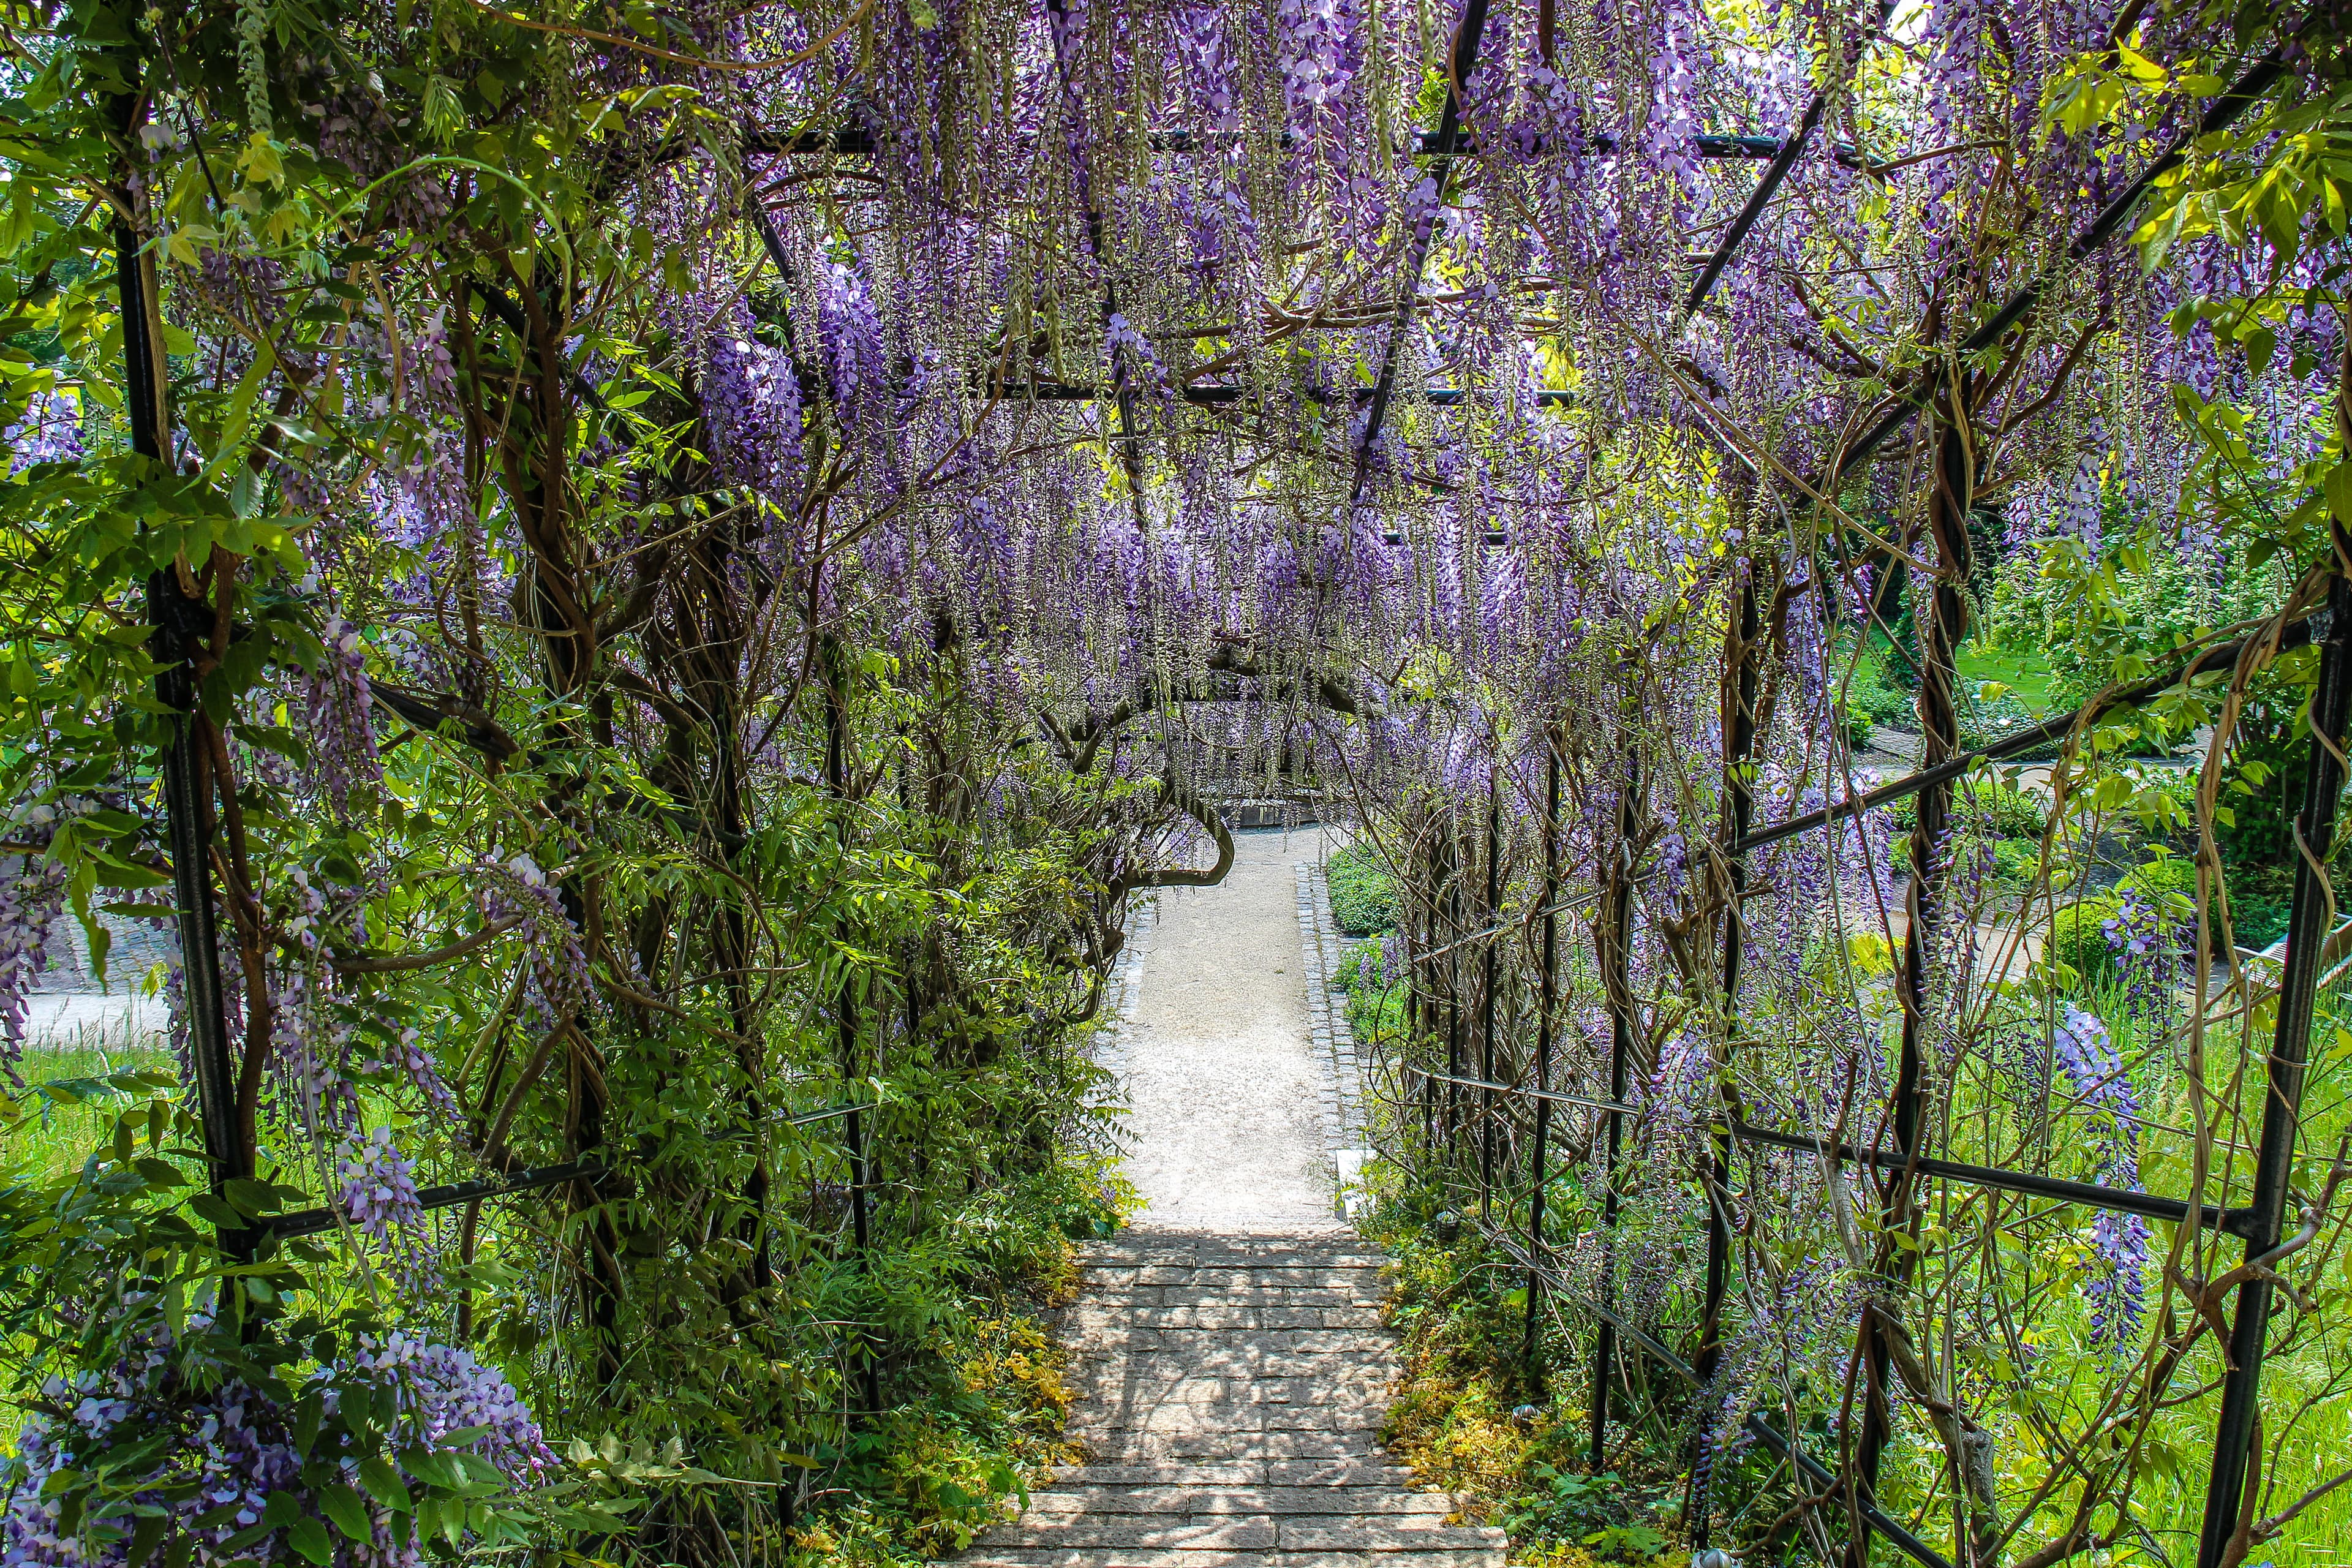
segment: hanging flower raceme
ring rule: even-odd
[[[337,616],[330,616],[321,628],[320,661],[304,678],[302,695],[310,768],[315,785],[331,803],[337,819],[349,821],[352,795],[362,787],[374,788],[383,783],[383,768],[373,721],[373,700],[361,630]]]
[[[2070,1080],[2077,1101],[2091,1115],[2091,1149],[2098,1182],[2122,1191],[2141,1192],[2137,1155],[2138,1109],[2136,1093],[2103,1020],[2068,1002],[2063,1018],[2051,1031],[2054,1060]],[[2084,1290],[2091,1308],[2091,1342],[2118,1354],[2137,1334],[2145,1311],[2145,1279],[2150,1232],[2140,1216],[2101,1209],[2093,1223],[2091,1275]]]
[[[84,450],[79,403],[62,391],[47,390],[34,395],[21,417],[0,432],[0,447],[7,452],[10,477],[15,478],[37,464],[72,462],[81,458]]]
[[[702,403],[713,467],[725,484],[750,489],[774,504],[789,505],[797,500],[803,451],[802,393],[797,370],[788,351],[761,342],[754,336],[748,310],[739,302],[709,337],[703,354]]]
[[[530,856],[519,855],[502,864],[483,861],[475,868],[483,880],[482,903],[486,921],[511,925],[529,952],[524,1000],[535,1026],[543,1035],[568,1021],[584,1003],[592,984],[587,959],[577,930],[564,908],[561,893]]]
[[[27,994],[48,962],[52,928],[64,905],[68,876],[66,867],[48,858],[26,853],[20,858],[18,869],[0,874],[0,1065],[13,1083],[21,1082],[16,1070],[26,1042],[28,1016]]]

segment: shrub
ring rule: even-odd
[[[2115,976],[2115,961],[2102,924],[2117,914],[2117,906],[2111,899],[2096,898],[2063,905],[2056,911],[2044,961],[2072,969],[2083,985],[2090,985]]]
[[[1332,856],[1326,867],[1329,902],[1334,921],[1344,934],[1357,938],[1380,934],[1394,929],[1399,916],[1398,896],[1392,879],[1370,846],[1353,845]]]
[[[2050,804],[2045,797],[1990,778],[1965,781],[1957,787],[1956,810],[1964,810],[1990,832],[2002,838],[2041,838],[2047,824]]]

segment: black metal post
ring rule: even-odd
[[[2352,556],[2352,539],[2339,523],[2332,533],[2338,572],[2330,584],[2319,680],[2312,700],[2310,744],[2303,808],[2295,823],[2296,862],[2288,941],[2276,1024],[2265,1078],[2266,1092],[2256,1164],[2246,1258],[2258,1258],[2279,1246],[2284,1226],[2316,989],[2332,903],[2326,858],[2333,844],[2337,801],[2346,782],[2340,754],[2352,706],[2352,581],[2343,570]],[[2268,1279],[2255,1277],[2239,1287],[2199,1551],[2199,1568],[2220,1568],[2244,1521],[2247,1468],[2255,1436],[2267,1325],[2274,1287]]]
[[[1460,1077],[1462,1068],[1461,964],[1458,946],[1463,930],[1456,817],[1449,811],[1447,817],[1445,870],[1446,931],[1444,943],[1447,1052],[1446,1070],[1449,1077]],[[1458,1162],[1462,1096],[1458,1085],[1449,1085],[1446,1093],[1445,1138],[1448,1164]]]
[[[1609,872],[1612,879],[1612,904],[1605,913],[1607,938],[1600,952],[1604,994],[1612,1022],[1610,1103],[1622,1108],[1627,1093],[1635,1023],[1629,975],[1633,889],[1632,843],[1635,832],[1639,774],[1638,758],[1629,757],[1619,817],[1617,852]],[[1621,1207],[1619,1165],[1622,1149],[1622,1110],[1604,1112],[1605,1153],[1601,1266],[1598,1286],[1602,1306],[1613,1309],[1614,1235]],[[1591,1383],[1589,1468],[1596,1473],[1603,1469],[1611,1383],[1616,1352],[1613,1315],[1604,1312],[1598,1322]]]
[[[199,728],[197,685],[191,662],[215,626],[215,611],[182,582],[182,563],[152,572],[148,582],[149,652],[158,665],[155,696],[172,712],[171,734],[158,759],[172,862],[195,1100],[213,1188],[254,1175],[236,1098],[237,1073],[226,1030],[212,868],[211,816],[205,793],[210,770]],[[113,230],[124,360],[124,403],[132,451],[162,463],[169,423],[160,306],[153,259],[128,221],[118,216]],[[220,1232],[223,1251],[242,1261],[254,1256],[257,1233],[239,1227]],[[127,140],[134,142],[141,99],[135,94],[118,100]],[[134,81],[140,72],[134,51],[128,65]]]
[[[1495,1078],[1495,1039],[1498,938],[1491,934],[1484,941],[1481,971],[1480,1077],[1492,1082]],[[1498,769],[1490,769],[1486,830],[1484,926],[1492,928],[1499,917],[1499,826]],[[1490,1218],[1494,1182],[1496,1103],[1493,1089],[1483,1090],[1480,1134],[1480,1201],[1482,1219]]]
[[[1559,870],[1558,840],[1560,792],[1559,737],[1555,733],[1548,744],[1546,806],[1541,826],[1544,861],[1535,1076],[1538,1097],[1549,1093],[1556,986],[1556,931]],[[1538,1097],[1534,1111],[1528,1230],[1529,1265],[1527,1274],[1523,1358],[1529,1384],[1540,1389],[1543,1380],[1538,1348],[1542,1266],[1546,1253],[1544,1227],[1550,1100]]]

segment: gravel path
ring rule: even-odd
[[[1118,1051],[1129,1102],[1128,1173],[1147,1202],[1139,1228],[1297,1236],[1337,1231],[1321,1102],[1329,1069],[1312,1056],[1294,865],[1318,857],[1317,831],[1236,832],[1236,862],[1219,888],[1162,891]]]

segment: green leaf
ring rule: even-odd
[[[358,1493],[346,1484],[337,1482],[320,1489],[317,1494],[317,1500],[321,1510],[341,1533],[354,1542],[367,1542],[373,1539],[373,1526],[366,1509]]]
[[[127,1555],[127,1568],[141,1568],[160,1546],[169,1521],[167,1516],[149,1515],[138,1519],[133,1528]]]
[[[2339,463],[2327,472],[2323,480],[2323,487],[2331,513],[2338,523],[2352,524],[2352,463]]]
[[[370,1456],[359,1461],[358,1477],[362,1485],[379,1505],[394,1512],[413,1513],[415,1506],[407,1488],[394,1466],[382,1456]]]
[[[301,1556],[322,1568],[331,1562],[333,1555],[332,1540],[324,1525],[316,1519],[305,1516],[286,1528],[288,1543]]]

